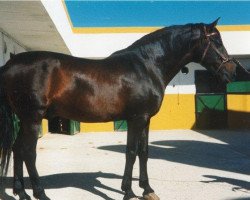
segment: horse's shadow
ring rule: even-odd
[[[171,162],[187,164],[193,166],[197,166],[205,168],[213,169],[217,169],[225,171],[234,172],[244,174],[250,174],[250,167],[249,169],[250,161],[250,157],[246,154],[241,154],[234,150],[232,145],[207,142],[202,141],[180,140],[167,140],[163,141],[156,141],[152,142],[149,146],[149,158],[165,160]],[[125,153],[126,147],[125,145],[110,145],[108,146],[104,146],[98,147],[98,149],[107,150],[116,152]]]
[[[212,179],[213,180],[203,181],[201,182],[206,183],[227,183],[231,185],[233,185],[235,186],[231,189],[234,191],[241,191],[247,193],[249,193],[250,195],[250,182],[236,179],[223,177],[210,175],[204,175],[204,177]]]
[[[98,180],[99,178],[116,179],[122,179],[122,176],[111,173],[95,172],[93,173],[66,173],[49,175],[45,176],[41,176],[41,182],[44,187],[44,189],[54,189],[70,187],[81,189],[85,190],[98,196],[108,200],[114,200],[100,190],[105,190],[111,191],[117,193],[123,194],[124,193],[119,190],[111,187],[104,184],[100,181]],[[12,188],[12,184],[13,178],[9,177],[4,177],[3,180],[3,187],[0,194],[0,199],[9,200],[15,200],[14,198],[5,193],[5,189],[10,188]],[[24,178],[25,184],[25,188],[30,189],[31,189],[31,186],[27,177]],[[98,189],[99,187],[100,189],[99,191]]]

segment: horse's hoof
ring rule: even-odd
[[[52,200],[46,196],[47,197],[43,197],[36,200]]]
[[[49,199],[46,195],[41,197],[37,200],[50,200],[50,197]]]
[[[19,198],[19,200],[31,200],[31,198],[29,197],[27,198]]]
[[[50,200],[50,198],[46,197],[37,199],[38,200]]]
[[[160,198],[154,193],[150,193],[145,195],[142,197],[146,200],[160,200]]]
[[[123,199],[124,200],[139,200],[139,198],[135,197],[128,197],[125,195]]]
[[[21,197],[23,198],[19,198],[19,200],[31,200],[31,198],[29,197]]]
[[[50,198],[46,196],[45,192],[43,190],[38,196],[37,194],[33,196],[38,200],[50,200]]]
[[[139,198],[137,198],[135,194],[134,195],[133,191],[129,191],[131,192],[126,193],[123,199],[124,200],[139,200]]]
[[[139,200],[139,198],[135,197],[131,197],[133,198],[126,199],[127,200]],[[124,200],[126,200],[124,199],[122,199]]]
[[[31,197],[24,191],[23,191],[18,194],[19,198],[19,200],[31,200]]]

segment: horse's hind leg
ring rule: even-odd
[[[22,130],[20,129],[18,136],[15,142],[13,147],[14,163],[14,174],[13,189],[13,193],[16,195],[18,195],[20,200],[30,200],[31,198],[27,194],[24,189],[23,172],[23,162],[22,151],[23,153],[22,146],[22,139],[23,133],[22,135]]]
[[[36,199],[43,200],[49,200],[49,199],[45,194],[44,190],[40,183],[40,179],[36,168],[36,149],[39,132],[41,124],[41,120],[40,119],[38,123],[37,120],[32,121],[28,120],[26,121],[22,121],[23,135],[23,141],[22,139],[23,147],[23,158],[27,168],[32,186],[33,190],[33,195]]]

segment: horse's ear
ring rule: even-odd
[[[218,18],[213,22],[210,24],[209,24],[207,28],[210,30],[212,30],[217,26],[218,22],[220,19],[220,17]]]
[[[218,17],[215,21],[211,23],[211,26],[215,27],[216,25],[217,27],[218,22],[220,19],[220,17]]]
[[[16,55],[14,53],[10,53],[10,59],[11,59]]]

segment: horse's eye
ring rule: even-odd
[[[222,41],[219,39],[214,38],[214,39],[211,40],[217,45],[221,46],[222,45]]]

